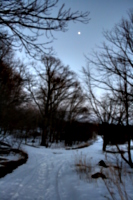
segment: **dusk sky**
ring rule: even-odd
[[[79,74],[82,68],[82,66],[86,66],[86,61],[84,55],[84,54],[87,55],[91,54],[92,50],[96,50],[96,46],[99,46],[104,40],[103,34],[102,33],[104,29],[109,30],[113,28],[115,24],[119,22],[122,17],[127,17],[127,13],[129,9],[133,8],[133,0],[59,0],[58,6],[59,4],[59,6],[65,3],[65,7],[67,8],[71,8],[72,12],[77,10],[85,12],[85,11],[89,11],[91,20],[90,20],[89,24],[75,23],[69,23],[68,27],[68,31],[64,33],[60,32],[58,32],[54,33],[54,35],[57,39],[52,44],[58,58],[60,58],[65,65],[69,65],[72,70]],[[79,35],[78,33],[80,30],[81,34]]]
[[[51,45],[56,53],[55,56],[61,60],[64,65],[69,65],[72,70],[81,75],[82,67],[87,65],[86,62],[85,55],[90,56],[93,50],[97,51],[97,46],[100,46],[105,40],[103,36],[103,30],[111,30],[117,22],[118,24],[122,17],[127,17],[127,12],[128,14],[129,9],[133,8],[133,0],[59,0],[58,7],[54,8],[51,15],[56,16],[57,12],[63,3],[65,3],[65,8],[67,9],[71,8],[71,12],[80,11],[84,12],[89,11],[90,13],[90,22],[87,24],[83,24],[78,22],[74,23],[72,22],[68,23],[68,32],[53,32],[54,37],[56,38]],[[24,61],[26,56],[21,53],[18,53],[19,57]],[[47,42],[45,35],[38,42]],[[79,31],[82,34],[78,34]]]

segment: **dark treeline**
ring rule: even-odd
[[[126,126],[118,124],[117,125],[115,124],[103,123],[98,125],[98,134],[103,136],[103,151],[105,151],[108,144],[112,145],[123,144],[127,142],[129,137],[132,139],[133,139],[133,127],[132,125]]]
[[[94,138],[96,135],[98,131],[98,126],[95,124],[75,121],[70,124],[69,122],[66,123],[66,127],[64,137],[66,146],[67,145],[71,145],[77,142],[81,142],[84,141],[86,142],[90,139]]]

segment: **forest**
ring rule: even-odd
[[[33,138],[33,143],[37,136],[41,136],[41,141],[40,145],[48,147],[51,143],[64,141],[64,145],[71,145],[76,142],[86,141],[98,134],[102,134],[104,139],[114,132],[120,132],[124,129],[125,139],[128,143],[128,160],[125,161],[133,168],[133,162],[131,158],[131,139],[133,138],[132,127],[133,123],[132,119],[133,113],[132,105],[133,97],[132,90],[133,92],[133,62],[132,58],[133,48],[133,13],[131,9],[128,13],[128,17],[123,19],[110,31],[104,31],[104,35],[105,41],[99,51],[93,53],[93,58],[86,57],[87,67],[82,68],[84,88],[76,73],[71,70],[69,66],[64,66],[61,60],[53,55],[51,49],[47,49],[47,43],[37,44],[37,40],[41,35],[40,29],[46,32],[44,34],[49,34],[54,38],[54,31],[67,31],[68,21],[77,21],[85,24],[89,23],[89,12],[81,13],[77,11],[70,14],[70,10],[64,10],[64,4],[59,11],[57,17],[50,18],[47,12],[56,5],[59,1],[47,1],[41,4],[37,1],[27,3],[22,1],[15,3],[17,1],[13,0],[14,7],[7,1],[3,1],[0,8],[0,25],[1,29],[0,36],[0,125],[0,139],[1,144],[6,136],[12,135],[20,141],[24,139],[26,144],[28,138]],[[21,60],[15,59],[15,50],[21,51],[23,49],[28,56],[33,58],[33,63],[24,64]],[[26,31],[27,29],[33,31],[33,35],[28,36]],[[104,134],[111,126],[115,127],[108,134]],[[98,88],[100,95],[95,94]],[[20,30],[21,28],[26,29],[23,33]]]

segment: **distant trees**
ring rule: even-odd
[[[42,117],[42,127],[43,131],[42,136],[42,140],[41,144],[46,146],[48,141],[47,142],[48,135],[49,133],[49,138],[51,142],[55,138],[55,134],[58,132],[56,124],[64,120],[66,120],[64,121],[76,119],[79,115],[83,113],[83,107],[84,97],[81,89],[80,84],[77,80],[75,74],[70,70],[68,66],[64,66],[59,59],[50,56],[48,57],[45,56],[42,60],[43,65],[41,70],[38,70],[38,67],[35,67],[36,70],[38,74],[38,85],[35,83],[34,85],[34,79],[33,81],[29,81],[29,90],[33,99],[39,110]]]
[[[22,110],[22,106],[24,109],[24,105],[28,102],[28,98],[26,93],[24,89],[26,83],[26,79],[24,77],[24,65],[18,61],[14,61],[13,55],[13,51],[11,46],[5,45],[1,40],[0,43],[0,92],[0,140],[2,140],[6,135],[6,133],[10,134],[14,134],[18,129],[20,132],[24,130],[25,123]]]
[[[71,12],[71,9],[65,10],[65,5],[63,4],[56,13],[56,7],[58,4],[58,0],[43,0],[45,1],[33,0],[26,1],[20,0],[21,1],[15,0],[2,0],[0,3],[0,30],[1,28],[0,36],[0,40],[4,42],[8,46],[12,45],[12,48],[22,50],[24,47],[25,53],[35,58],[40,59],[42,54],[47,53],[47,49],[51,50],[50,49],[48,44],[54,39],[53,31],[61,31],[65,32],[68,26],[68,22],[72,21],[74,22],[89,23],[89,12],[81,12],[77,11],[75,12]],[[37,40],[43,36],[46,38],[41,39],[41,42]],[[51,38],[51,40],[48,39]]]
[[[6,133],[13,134],[17,137],[25,138],[25,142],[29,134],[36,135],[38,127],[41,127],[42,131],[42,135],[41,144],[47,146],[49,142],[55,142],[53,141],[72,139],[72,134],[75,134],[71,131],[72,122],[76,120],[83,119],[88,111],[84,104],[85,100],[84,95],[80,83],[77,78],[75,73],[70,70],[68,66],[64,66],[59,59],[55,58],[51,56],[46,56],[42,57],[42,61],[41,68],[35,64],[34,66],[37,76],[36,75],[31,78],[31,74],[27,74],[26,66],[22,63],[14,59],[14,53],[11,45],[6,45],[1,39],[0,44],[1,47],[0,52],[0,119],[0,139],[6,136]],[[38,107],[40,114],[40,116],[37,110]]]
[[[104,43],[101,49],[101,53],[94,53],[94,59],[88,58],[89,68],[84,68],[83,70],[85,77],[86,82],[88,86],[89,92],[88,98],[90,103],[92,107],[93,113],[95,113],[98,118],[100,122],[105,122],[126,125],[132,124],[133,111],[132,107],[133,97],[133,62],[132,58],[133,54],[133,12],[131,9],[128,15],[128,19],[122,19],[120,23],[116,25],[112,31],[105,31],[104,36],[108,43]],[[130,144],[131,140],[131,134],[130,132],[127,134],[128,138],[128,160],[126,160],[129,165],[133,167],[133,163],[131,157],[131,148]],[[101,100],[97,95],[96,97],[95,92],[96,88],[100,89],[102,96]]]

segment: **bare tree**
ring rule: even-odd
[[[26,1],[20,0],[21,1],[15,0],[2,0],[0,3],[0,28],[1,30],[0,35],[0,39],[8,45],[12,44],[13,48],[21,50],[24,48],[26,53],[31,56],[38,59],[41,53],[46,53],[48,48],[48,44],[54,39],[53,31],[61,31],[65,32],[68,28],[68,22],[72,21],[75,22],[79,22],[87,24],[89,21],[89,12],[78,12],[80,11],[71,12],[71,9],[65,10],[65,4],[62,5],[56,13],[56,7],[58,4],[58,0],[30,0]],[[42,42],[38,42],[38,38],[43,38],[41,37],[45,35],[48,41]],[[44,37],[43,40],[44,41]]]
[[[64,66],[59,59],[52,57],[47,57],[45,56],[42,60],[43,66],[41,70],[39,68],[39,70],[35,67],[38,74],[38,87],[33,86],[33,82],[29,81],[29,90],[34,101],[38,107],[43,120],[42,125],[43,123],[42,144],[42,145],[46,145],[46,139],[48,134],[54,126],[53,121],[58,118],[61,113],[62,113],[65,120],[67,120],[68,116],[68,115],[72,114],[70,118],[74,118],[74,114],[76,117],[76,112],[81,114],[80,102],[82,105],[83,101],[83,97],[81,91],[81,89],[74,73],[70,70],[68,66]]]
[[[128,19],[122,19],[120,23],[116,25],[112,31],[104,31],[104,35],[108,43],[104,43],[101,49],[101,53],[94,52],[94,59],[90,58],[87,58],[89,63],[89,70],[84,68],[84,74],[86,75],[88,87],[89,88],[90,100],[93,110],[102,121],[100,109],[106,107],[105,111],[106,115],[111,116],[111,122],[108,118],[108,122],[110,122],[126,125],[128,133],[128,160],[125,161],[131,166],[133,166],[131,155],[131,148],[130,144],[131,138],[131,134],[128,128],[129,124],[132,124],[132,120],[133,112],[132,108],[133,94],[133,62],[132,58],[133,52],[133,10],[130,10],[128,17]],[[102,93],[106,99],[106,102],[108,102],[107,107],[105,101],[101,101],[98,97],[94,95],[94,88],[99,88]],[[92,72],[92,66],[95,71],[95,76]]]
[[[20,122],[21,121],[19,111],[22,105],[26,102],[27,102],[27,96],[24,90],[24,88],[25,80],[24,80],[22,75],[21,72],[23,66],[20,62],[19,64],[10,60],[10,63],[8,62],[9,60],[8,60],[10,56],[6,55],[6,56],[5,60],[3,56],[2,55],[2,60],[0,57],[0,120],[0,139],[1,141],[4,137],[5,138],[7,131],[9,135],[9,133],[13,133],[14,128],[16,130],[18,126],[17,126]],[[20,69],[20,71],[16,70],[19,69]]]

